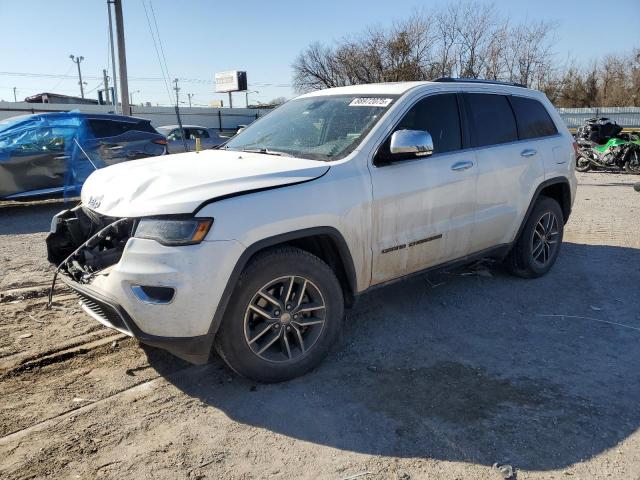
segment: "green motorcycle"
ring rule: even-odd
[[[594,118],[588,120],[584,126],[580,127],[576,136],[576,140],[578,144],[578,152],[576,160],[576,170],[582,172],[598,168],[614,168],[623,169],[629,173],[640,174],[640,139],[636,133],[621,133],[622,129],[615,123],[606,118]]]

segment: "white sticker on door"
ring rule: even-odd
[[[350,103],[349,106],[377,107],[383,108],[388,106],[392,102],[391,98],[366,97],[365,97],[354,98]]]

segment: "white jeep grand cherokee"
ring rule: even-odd
[[[83,186],[81,205],[56,215],[47,241],[49,257],[66,283],[79,294],[84,310],[99,322],[196,363],[207,362],[213,347],[234,371],[260,381],[280,381],[303,374],[319,364],[337,338],[345,310],[365,290],[436,267],[487,257],[505,260],[514,274],[530,278],[546,274],[557,258],[576,190],[574,140],[544,94],[518,86],[492,82],[443,79],[439,81],[349,86],[310,93],[291,100],[248,127],[220,149],[126,162],[94,172]]]

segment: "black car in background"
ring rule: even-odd
[[[93,114],[74,112],[57,112],[14,117],[0,122],[0,199],[18,199],[63,194],[68,197],[78,195],[86,178],[96,169],[125,161],[161,155],[167,152],[167,139],[155,130],[148,120],[133,117],[105,114]]]

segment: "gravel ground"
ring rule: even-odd
[[[51,277],[43,242],[52,214],[64,207],[60,201],[0,206],[0,479],[59,478],[389,479],[505,479],[495,463],[511,466],[517,479],[606,478],[640,479],[640,347],[640,195],[630,187],[637,178],[620,174],[591,173],[579,175],[580,187],[559,260],[549,276],[528,281],[510,277],[500,268],[478,268],[429,274],[365,294],[349,314],[342,340],[322,366],[303,378],[279,385],[257,385],[233,375],[217,359],[207,366],[193,366],[104,328],[81,313],[70,292],[60,288],[53,310],[44,310],[46,286]]]

